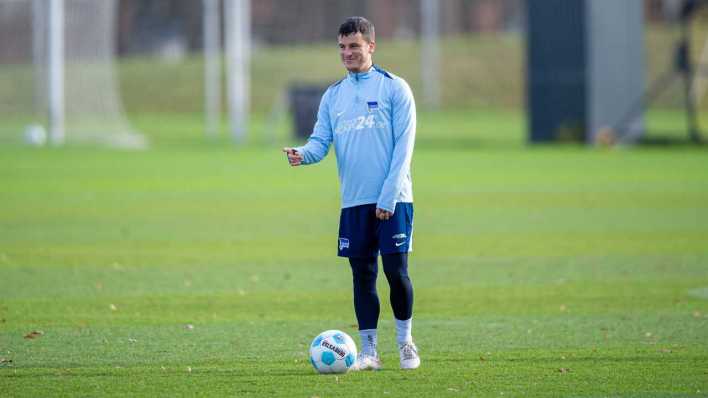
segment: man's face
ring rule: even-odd
[[[375,49],[375,42],[367,42],[363,37],[361,33],[357,32],[358,33],[338,37],[338,42],[340,50],[340,54],[342,62],[346,69],[351,72],[363,72],[368,70],[372,64],[372,55]]]

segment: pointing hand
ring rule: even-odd
[[[303,160],[303,156],[293,148],[285,147],[282,151],[287,154],[288,161],[291,166],[297,166],[301,165]]]

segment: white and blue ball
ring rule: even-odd
[[[32,146],[42,146],[46,144],[48,136],[46,131],[42,125],[36,124],[32,124],[25,127],[23,138],[25,143]]]
[[[328,330],[319,334],[312,342],[310,346],[310,361],[315,369],[320,373],[346,373],[356,364],[357,348],[354,342],[350,336],[343,332],[338,330]]]

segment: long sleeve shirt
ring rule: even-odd
[[[346,78],[334,84],[327,89],[321,100],[313,132],[304,146],[294,148],[303,155],[303,164],[317,163],[326,156],[332,143],[335,149],[340,187],[342,208],[375,203],[377,207],[394,213],[396,202],[413,202],[410,168],[416,129],[416,112],[414,99],[410,88],[404,80],[374,65],[369,71],[360,73],[349,72]]]

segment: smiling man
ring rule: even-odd
[[[347,76],[327,89],[322,98],[313,132],[305,146],[283,149],[291,165],[296,166],[317,163],[325,157],[332,142],[336,153],[341,192],[341,208],[338,247],[338,255],[349,259],[353,277],[354,304],[361,340],[361,352],[357,360],[358,370],[379,369],[382,365],[377,350],[377,328],[380,306],[376,288],[379,253],[390,289],[390,300],[395,319],[401,369],[416,369],[421,362],[411,335],[413,296],[413,289],[408,273],[408,254],[412,249],[413,202],[410,168],[416,128],[416,115],[414,99],[408,84],[402,79],[373,64],[372,56],[376,48],[374,26],[363,17],[352,17],[345,20],[338,31],[338,44],[342,63],[347,70]]]

